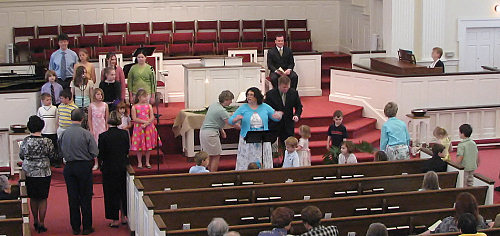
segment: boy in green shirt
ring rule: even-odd
[[[470,137],[472,133],[472,127],[468,124],[462,124],[459,128],[459,135],[462,140],[458,145],[457,150],[457,159],[460,164],[464,167],[464,187],[468,187],[473,185],[473,178],[474,172],[477,168],[479,164],[478,149],[476,144]]]

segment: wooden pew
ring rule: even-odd
[[[31,234],[30,228],[28,223],[23,223],[23,218],[9,218],[5,219],[0,219],[0,235],[13,236],[30,236]]]
[[[132,233],[133,232],[135,231],[136,219],[135,221],[136,216],[135,201],[135,196],[134,198],[135,190],[134,182],[135,176],[135,170],[129,165],[127,165],[126,183],[127,189],[127,218],[129,223],[128,225]]]
[[[381,214],[393,212],[405,212],[452,207],[455,201],[457,195],[463,192],[468,192],[474,195],[478,201],[478,204],[484,204],[487,190],[487,187],[474,187],[459,189],[456,188],[431,191],[421,191],[357,196],[297,201],[290,201],[226,206],[204,207],[180,209],[167,209],[154,211],[154,214],[160,215],[165,223],[168,230],[178,230],[183,229],[183,225],[189,224],[190,228],[205,228],[213,217],[221,217],[225,219],[229,225],[240,225],[270,222],[270,216],[272,211],[278,207],[287,207],[293,210],[297,215],[305,207],[311,205],[317,206],[328,218],[337,217],[344,217],[356,215],[366,215]]]
[[[316,181],[273,184],[228,187],[226,188],[210,188],[166,191],[146,192],[148,199],[136,198],[136,231],[149,235],[150,231],[153,227],[153,206],[152,202],[162,202],[161,206],[169,208],[176,204],[175,208],[182,208],[208,206],[224,205],[226,199],[249,199],[249,203],[256,203],[258,197],[281,197],[281,201],[303,200],[306,194],[310,199],[327,198],[333,197],[336,191],[357,191],[362,194],[372,194],[374,189],[382,189],[386,193],[414,191],[420,188],[424,174],[410,174],[408,175],[356,178],[336,180]],[[438,173],[441,188],[454,188],[456,184],[458,172],[445,172],[443,173]],[[160,207],[155,207],[154,210],[160,210]],[[317,191],[321,189],[325,191]]]
[[[0,200],[0,218],[14,218],[25,217],[29,217],[29,211],[27,203],[21,203],[23,202],[19,199],[20,200]]]
[[[171,208],[171,205],[176,204],[178,208],[225,205],[227,199],[248,199],[243,203],[254,203],[259,202],[257,198],[274,197],[280,197],[282,201],[303,200],[306,195],[311,199],[326,198],[342,195],[335,195],[336,192],[345,191],[357,191],[357,194],[365,194],[378,193],[372,189],[379,189],[386,193],[413,191],[418,190],[422,183],[424,174],[411,174],[407,175],[357,178],[337,180],[317,181],[286,183],[259,185],[227,187],[228,188],[210,188],[164,191],[145,192],[144,195],[148,195],[152,202],[157,202],[162,204],[156,205],[155,210],[162,209],[161,207]],[[457,178],[458,172],[444,172],[438,174],[441,188],[454,188]]]
[[[159,175],[135,176],[135,181],[140,181],[141,185],[140,191],[156,191],[168,189],[173,190],[183,189],[206,188],[226,183],[226,186],[234,186],[245,185],[245,182],[269,184],[272,183],[283,183],[290,178],[295,182],[311,181],[315,177],[334,177],[339,179],[343,176],[363,175],[365,177],[370,177],[396,175],[400,175],[404,173],[410,174],[421,173],[422,164],[426,160],[418,159],[384,162],[372,162],[342,165],[323,165],[306,167],[266,169],[243,171],[225,171],[209,173],[191,174],[173,174]]]
[[[448,208],[444,209],[439,209],[397,213],[392,213],[375,215],[342,217],[322,220],[322,225],[337,225],[340,235],[346,235],[350,232],[354,232],[358,235],[365,235],[366,231],[371,223],[378,222],[385,224],[391,232],[389,235],[408,235],[422,232],[437,221],[446,217],[454,214],[454,208]],[[206,228],[202,228],[186,230],[179,230],[167,231],[161,217],[156,215],[154,219],[159,227],[155,226],[154,233],[159,236],[166,235],[206,235]],[[238,231],[242,236],[251,235],[257,235],[260,231],[273,229],[271,223],[261,223],[263,224],[240,225],[230,226],[230,230]],[[495,218],[496,214],[500,212],[500,205],[479,206],[479,212],[486,220]],[[293,221],[292,228],[289,233],[294,235],[304,233],[305,229],[301,221]],[[395,226],[400,228],[393,229]]]

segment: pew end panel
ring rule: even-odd
[[[476,186],[487,186],[488,188],[485,205],[492,205],[494,202],[494,186],[495,182],[494,180],[487,177],[478,173],[475,173],[474,176],[474,181],[473,185]]]
[[[448,164],[447,169],[448,172],[457,171],[458,173],[457,181],[456,184],[456,188],[458,188],[463,187],[464,177],[464,168],[461,164],[450,161],[447,161]]]
[[[154,236],[166,236],[166,229],[167,229],[165,224],[162,219],[159,215],[155,215],[153,216],[154,220]]]
[[[135,212],[136,208],[134,198],[134,191],[135,187],[134,183],[135,175],[135,171],[130,164],[126,166],[127,170],[126,176],[127,196],[127,216],[129,223],[128,225],[130,230],[133,232],[135,231]]]

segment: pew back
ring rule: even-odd
[[[262,183],[266,184],[275,183],[282,183],[291,178],[294,182],[311,181],[315,177],[326,179],[326,177],[339,179],[344,176],[362,175],[366,177],[370,177],[394,175],[400,175],[403,173],[413,174],[421,172],[422,165],[425,160],[421,159],[412,159],[410,160],[383,162],[373,162],[342,165],[324,165],[305,167],[268,169],[241,171],[225,171],[209,173],[191,174],[171,174],[161,175],[135,176],[136,186],[141,191],[156,191],[163,190],[167,188],[172,190],[183,189],[206,188],[215,185],[235,186],[253,183]]]
[[[388,193],[414,191],[419,189],[422,183],[424,174],[411,174],[407,175],[355,178],[338,180],[316,181],[287,183],[230,187],[224,188],[211,188],[180,190],[145,192],[154,204],[148,208],[156,210],[174,208],[185,208],[207,206],[225,205],[228,199],[238,199],[238,202],[245,203],[255,203],[262,199],[272,197],[277,198],[281,201],[288,201],[308,199],[328,198],[343,195],[335,194],[335,192],[343,192],[352,191],[358,194]],[[438,174],[441,188],[454,188],[457,180],[458,172],[444,172]]]
[[[21,200],[0,200],[0,218],[18,218],[23,216],[23,212]]]
[[[6,219],[0,219],[0,235],[13,236],[19,236],[23,235],[25,236],[28,235],[23,233],[25,226],[23,223],[23,218],[8,218]],[[29,233],[29,227],[28,229],[28,233]]]
[[[362,216],[355,216],[325,219],[322,220],[322,225],[334,225],[338,227],[340,235],[346,235],[350,232],[354,232],[358,235],[365,235],[366,231],[371,223],[378,222],[385,224],[393,232],[389,235],[406,235],[423,232],[431,225],[437,221],[446,217],[454,214],[454,208],[448,208],[446,209],[427,210],[398,213],[392,213],[376,215]],[[238,231],[242,236],[251,235],[257,235],[260,231],[269,230],[273,228],[270,223],[261,223],[263,224],[240,225],[230,226],[230,230]],[[168,235],[206,235],[206,228],[202,228],[186,230],[177,230],[167,231],[163,224],[160,217],[154,218],[161,226],[159,227],[162,232],[167,232]],[[480,206],[479,211],[484,219],[494,219],[497,213],[500,212],[500,205],[491,205],[487,206]],[[303,233],[306,231],[301,221],[293,221],[292,228],[289,233],[294,235]],[[393,229],[395,226],[400,228]]]
[[[459,189],[447,189],[431,191],[421,191],[370,195],[309,200],[277,202],[228,206],[204,207],[195,208],[158,210],[153,213],[160,215],[169,230],[177,230],[182,229],[184,224],[189,224],[191,228],[202,228],[207,226],[212,218],[217,217],[221,217],[225,219],[229,225],[240,225],[270,222],[270,216],[272,211],[278,207],[287,207],[293,210],[298,215],[302,209],[310,205],[314,205],[321,209],[323,213],[329,217],[343,217],[357,215],[382,214],[392,212],[405,212],[452,207],[458,194],[462,192],[468,192],[475,196],[479,204],[484,204],[488,187],[484,186],[482,187],[474,187]]]

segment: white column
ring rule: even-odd
[[[422,0],[422,17],[421,21],[422,25],[421,46],[421,61],[432,61],[431,55],[432,49],[434,47],[444,47],[445,31],[445,4],[446,0]]]
[[[388,56],[397,56],[397,52],[399,48],[405,49],[414,50],[415,24],[414,25],[415,15],[415,0],[383,0],[384,24],[384,29],[383,48],[387,50]]]

